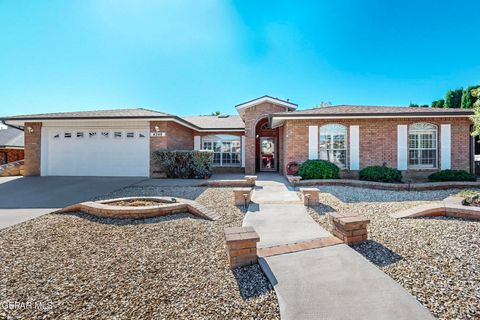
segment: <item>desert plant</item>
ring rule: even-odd
[[[213,151],[206,150],[196,151],[162,150],[158,150],[153,153],[154,165],[154,171],[160,171],[165,173],[168,178],[195,178],[199,179],[201,178],[210,177],[212,173],[213,161]]]
[[[476,176],[466,171],[462,170],[441,170],[443,171],[436,172],[432,174],[428,177],[428,180],[432,182],[453,181],[476,181]]]
[[[301,164],[298,174],[301,176],[303,180],[314,179],[339,179],[339,168],[334,164],[328,161],[324,160],[307,160]]]
[[[374,181],[379,182],[388,182],[386,183],[401,182],[402,180],[402,175],[400,171],[396,169],[385,166],[369,166],[364,168],[359,172],[359,176],[360,180]]]

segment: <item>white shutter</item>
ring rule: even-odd
[[[449,124],[442,124],[441,127],[441,161],[441,169],[443,170],[450,169],[451,167],[451,125]]]
[[[309,126],[308,149],[308,158],[311,159],[318,159],[318,126]]]
[[[397,128],[397,169],[400,170],[407,170],[408,168],[408,149],[407,145],[408,141],[408,126],[406,125],[398,125]]]
[[[360,162],[359,155],[360,157],[359,150],[359,126],[357,125],[354,125],[350,126],[350,137],[349,141],[350,151],[350,170],[359,170],[359,160]]]
[[[194,136],[194,150],[201,150],[201,136]]]
[[[245,141],[245,135],[242,135],[241,138],[241,167],[245,168],[245,150],[246,146]]]

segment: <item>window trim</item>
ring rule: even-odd
[[[408,139],[407,144],[408,148],[407,152],[408,160],[408,170],[435,170],[439,168],[439,133],[438,126],[435,124],[427,122],[417,122],[409,125],[408,128]],[[433,141],[435,144],[435,148],[411,148],[410,146],[412,131],[417,132],[417,135],[422,133],[427,133],[432,132],[433,129],[434,137]],[[421,151],[422,150],[435,150],[435,156],[433,165],[413,164],[410,163],[411,158],[410,153],[411,150]],[[422,129],[424,130],[418,129],[411,129],[416,125],[428,125],[433,127],[429,130]]]
[[[325,123],[327,124],[320,125],[318,131],[318,159],[330,161],[327,159],[322,159],[320,155],[322,151],[345,151],[345,161],[344,165],[339,165],[338,163],[332,162],[340,168],[340,170],[344,170],[348,169],[349,165],[349,143],[348,145],[349,130],[348,126],[342,124],[336,123]],[[337,126],[343,128],[345,132],[344,137],[344,148],[340,149],[336,148],[333,148],[334,143],[333,142],[333,136],[331,133],[331,141],[332,149],[322,149],[321,141],[322,132],[322,128],[329,127]],[[329,132],[328,130],[323,132]],[[332,132],[334,131],[329,131]]]

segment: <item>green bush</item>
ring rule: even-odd
[[[339,179],[339,168],[334,164],[325,160],[308,160],[301,164],[298,174],[302,177],[303,180],[314,179]]]
[[[402,181],[402,175],[400,171],[396,169],[385,166],[369,166],[364,168],[359,172],[359,176],[360,180],[374,181],[379,182],[385,182],[389,183],[400,182]]]
[[[432,182],[453,181],[476,181],[476,176],[466,171],[462,170],[441,170],[443,171],[436,172],[432,174],[428,177],[428,180]]]
[[[213,151],[202,150],[200,151],[189,151],[167,150],[158,150],[153,153],[154,165],[153,171],[166,173],[167,178],[190,178],[203,179],[212,175],[213,159]]]

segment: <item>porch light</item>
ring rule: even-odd
[[[159,132],[160,130],[161,129],[157,126],[154,127],[156,132]]]
[[[34,129],[30,126],[28,126],[27,129],[28,133],[33,133],[34,131]]]

